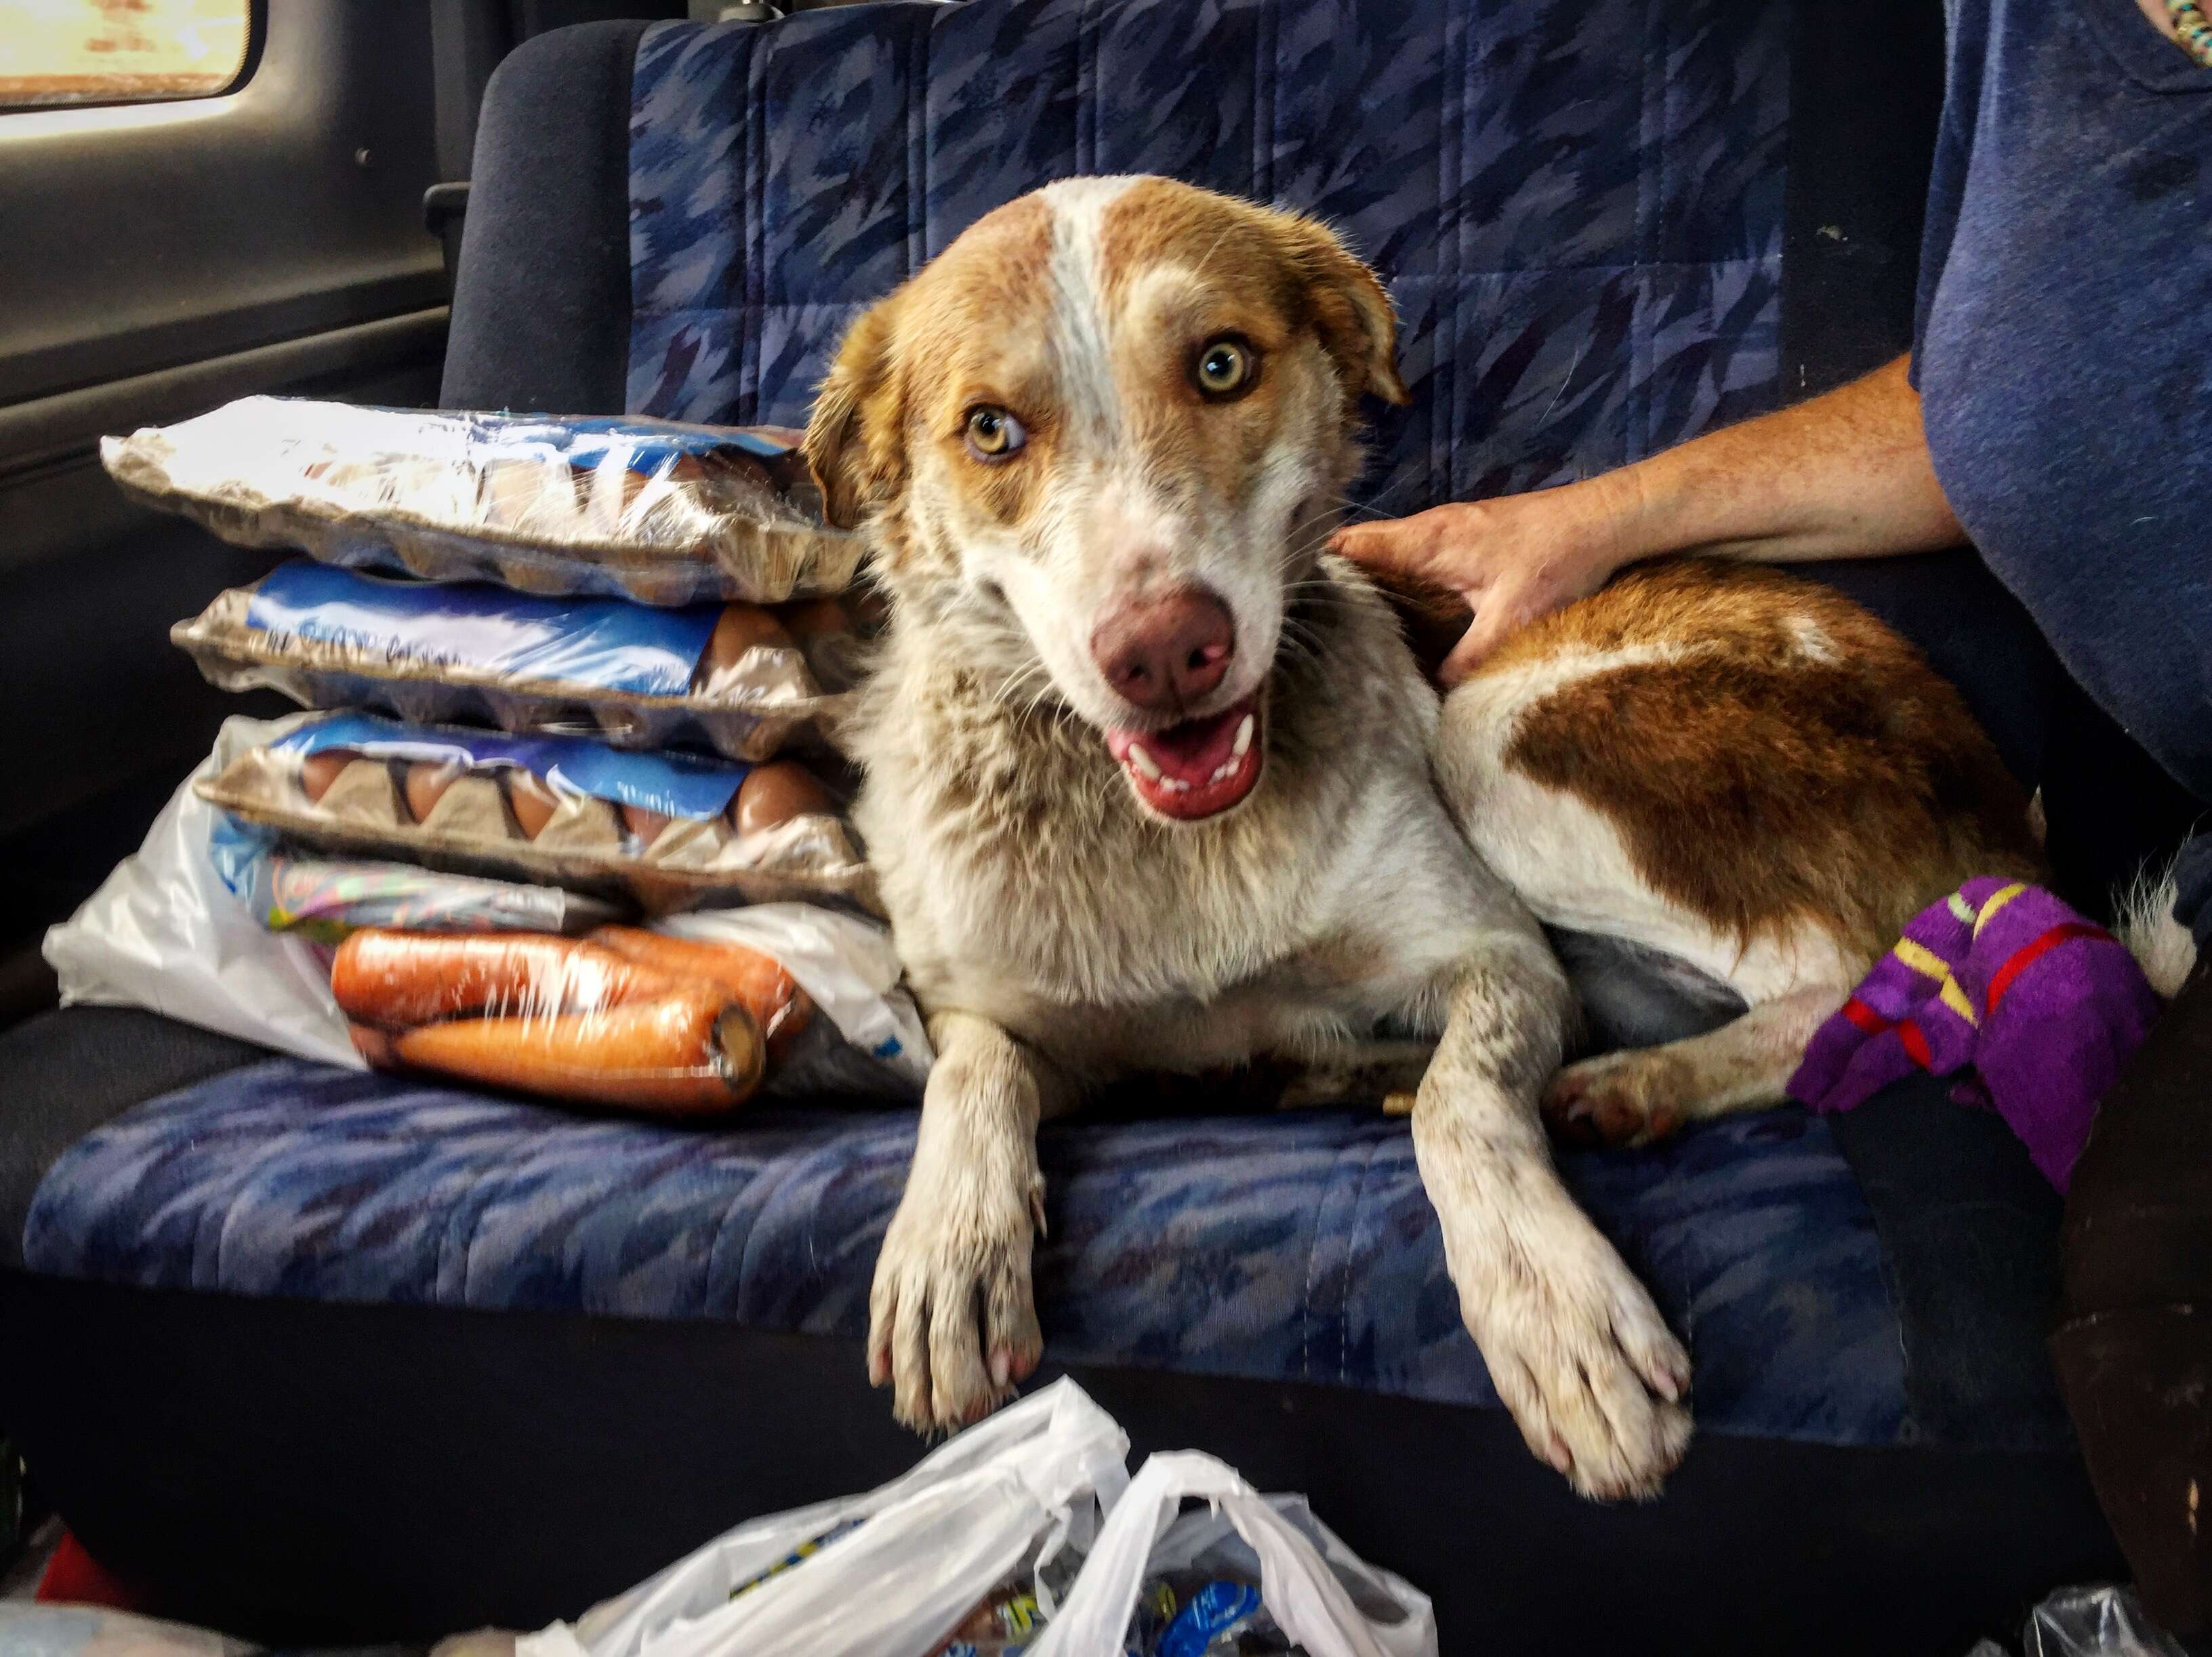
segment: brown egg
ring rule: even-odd
[[[778,761],[757,766],[743,780],[729,809],[730,819],[741,837],[767,832],[797,816],[834,812],[835,804],[824,785],[803,766],[793,761]]]
[[[672,820],[670,815],[626,804],[620,806],[620,814],[625,828],[640,849],[650,847]]]
[[[325,750],[307,756],[301,765],[300,783],[310,803],[319,804],[331,786],[349,765],[362,756],[356,750],[337,749]]]
[[[726,605],[702,656],[693,682],[702,687],[722,673],[738,666],[755,647],[796,648],[792,635],[773,615],[760,606],[740,603]]]
[[[880,590],[873,585],[864,585],[852,589],[843,595],[842,603],[848,619],[848,625],[856,631],[872,635],[881,629],[889,618],[889,604]]]
[[[526,838],[535,840],[556,812],[559,801],[554,792],[534,774],[517,769],[507,773],[507,792],[509,805]]]
[[[480,474],[479,495],[485,521],[495,526],[511,528],[548,520],[564,525],[578,513],[582,491],[580,481],[567,463],[559,460],[495,459],[486,462]]]
[[[781,607],[778,614],[784,628],[804,647],[810,647],[817,635],[848,634],[853,631],[853,622],[842,603],[834,596]]]
[[[414,762],[406,767],[404,780],[404,793],[410,815],[417,824],[426,822],[449,786],[466,772],[458,762]]]

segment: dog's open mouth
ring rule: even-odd
[[[1264,760],[1260,700],[1257,695],[1214,716],[1149,732],[1115,731],[1108,733],[1109,750],[1124,768],[1142,801],[1164,816],[1187,822],[1208,818],[1237,805],[1252,792],[1261,775]]]

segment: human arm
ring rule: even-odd
[[[1788,409],[1717,431],[1615,471],[1557,489],[1438,507],[1407,519],[1348,525],[1335,537],[1334,549],[1382,573],[1458,595],[1474,612],[1474,622],[1443,667],[1446,683],[1457,683],[1516,628],[1594,592],[1623,567],[1643,559],[1688,551],[1768,562],[1890,555],[1957,545],[1964,537],[1936,483],[1905,358],[1901,356],[1860,379]]]

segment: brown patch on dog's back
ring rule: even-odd
[[[1672,646],[1678,658],[1599,667],[1528,705],[1505,743],[1502,762],[1538,782],[1577,796],[1613,822],[1640,876],[1662,895],[1745,942],[1805,918],[1830,923],[1842,941],[1869,958],[1887,948],[1917,910],[1977,874],[2042,878],[2022,792],[1955,691],[1904,640],[1855,604],[1813,582],[1766,569],[1693,560],[1634,569],[1598,594],[1523,629],[1485,663],[1477,678],[1562,658]]]

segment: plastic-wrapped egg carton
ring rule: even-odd
[[[767,604],[844,591],[853,585],[865,550],[859,537],[828,527],[798,448],[800,434],[781,428],[716,428],[635,418],[562,417],[405,410],[262,397],[242,399],[192,420],[104,440],[101,458],[115,482],[140,501],[187,516],[238,545],[298,548],[328,563],[402,573],[436,581],[492,581],[525,593],[621,596],[656,606],[738,600]]]
[[[313,708],[372,707],[416,722],[482,721],[511,731],[584,731],[623,747],[704,746],[731,758],[762,761],[786,750],[829,747],[862,652],[863,601],[824,598],[775,610],[744,603],[657,610],[613,598],[532,597],[477,584],[433,585],[391,580],[300,560],[284,565],[252,586],[228,591],[171,634],[214,685],[236,691],[272,688]]]
[[[360,713],[337,713],[308,722],[240,756],[197,789],[203,799],[301,843],[355,855],[394,857],[432,867],[628,895],[649,912],[797,898],[842,900],[876,907],[873,877],[830,789],[795,760],[752,765],[683,755],[623,751],[591,738],[564,736],[517,737],[446,726],[414,725]]]

